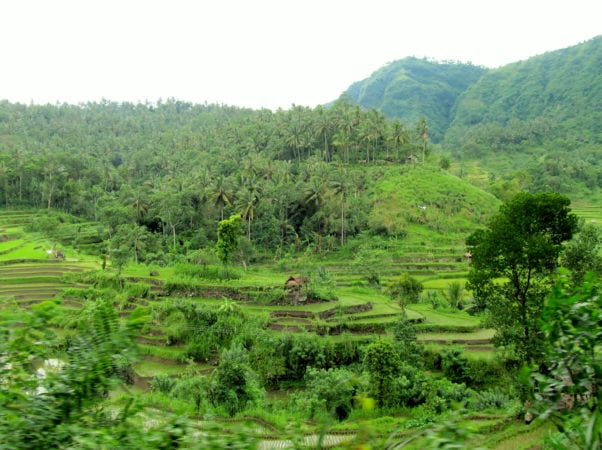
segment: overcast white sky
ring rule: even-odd
[[[596,0],[302,0],[1,0],[0,5],[0,99],[25,103],[75,103],[105,99],[117,101],[154,101],[171,97],[196,103],[211,102],[256,108],[289,108],[292,104],[314,106],[336,99],[351,83],[365,78],[388,62],[410,56],[467,62],[488,67],[495,67],[582,42],[602,33],[602,1]]]

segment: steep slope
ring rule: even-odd
[[[446,134],[443,148],[464,161],[477,160],[499,178],[512,179],[517,171],[526,171],[530,179],[526,188],[554,190],[573,195],[587,197],[596,192],[602,184],[601,146],[602,142],[602,35],[582,44],[551,52],[490,71],[470,87],[458,99],[452,124]]]
[[[482,124],[492,123],[507,127],[511,120],[531,121],[546,119],[554,135],[570,133],[572,139],[600,142],[602,129],[599,124],[602,117],[602,35],[585,43],[564,49],[551,52],[490,71],[465,91],[459,98],[452,124],[446,136],[447,141],[457,141],[472,127]]]
[[[487,69],[468,64],[444,62],[437,62],[409,57],[391,63],[379,69],[368,78],[353,84],[341,96],[364,107],[378,109],[387,116],[400,119],[408,123],[413,123],[425,116],[429,123],[429,136],[435,143],[441,140],[452,119],[451,112],[458,96],[485,73]]]

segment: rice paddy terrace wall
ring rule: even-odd
[[[337,275],[336,299],[293,304],[273,300],[285,293],[284,284],[288,274],[272,271],[265,277],[252,273],[232,283],[206,283],[202,296],[186,296],[192,300],[217,306],[223,304],[225,298],[252,313],[268,317],[268,327],[275,333],[303,333],[308,331],[323,335],[325,339],[365,338],[390,332],[390,326],[402,317],[403,311],[397,302],[392,301],[381,291],[362,282],[354,267],[341,267],[332,269]],[[25,232],[24,228],[35,214],[6,211],[0,214],[0,307],[15,305],[26,307],[55,297],[69,287],[87,287],[69,280],[69,274],[100,268],[100,262],[66,251],[62,259],[50,251],[57,245],[41,236]],[[461,345],[474,352],[491,351],[490,339],[492,332],[481,328],[479,319],[462,312],[452,312],[434,309],[428,304],[408,305],[405,312],[408,318],[414,321],[419,331],[419,340],[428,345]],[[191,368],[191,361],[184,361],[181,345],[167,345],[167,336],[162,323],[154,322],[148,326],[137,339],[145,357],[135,365],[137,390],[146,391],[152,378],[159,374],[178,376]],[[418,251],[413,255],[404,255],[403,271],[411,264],[424,279],[444,280],[465,270],[465,262],[460,260],[443,245],[440,252],[435,250],[426,256]],[[127,300],[131,304],[122,310],[124,314],[137,305],[151,306],[167,301],[178,294],[165,291],[163,274],[151,276],[147,269],[146,276],[127,275],[131,284],[140,284],[137,296]],[[287,448],[292,444],[285,431],[268,424],[257,433],[261,448]],[[342,430],[339,434],[336,429],[322,436],[322,448],[335,447],[361,433],[360,429]],[[472,424],[482,422],[484,432],[492,423],[497,427],[505,428],[504,416],[472,420]],[[310,431],[303,436],[304,446],[315,447],[321,436]],[[210,362],[194,363],[194,370],[208,374],[216,367]],[[425,275],[418,266],[422,263],[429,264],[430,275]],[[77,308],[77,301],[64,300],[62,305]],[[438,261],[442,264],[441,268],[433,268]],[[401,265],[390,273],[402,269]]]
[[[75,255],[66,254],[56,245],[43,236],[25,232],[24,228],[30,224],[32,220],[38,214],[34,212],[12,211],[3,211],[0,215],[0,306],[14,305],[24,307],[54,298],[66,288],[81,286],[73,282],[66,281],[65,275],[95,268],[95,263],[90,260],[83,259]]]

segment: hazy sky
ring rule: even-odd
[[[212,102],[256,108],[289,108],[292,104],[312,106],[334,100],[353,82],[363,79],[388,62],[410,56],[467,62],[488,67],[496,67],[549,51],[577,44],[602,33],[602,1],[598,0],[365,0],[99,0],[0,0],[0,99],[26,103],[84,102],[105,99],[117,101],[154,101],[171,97],[197,103]]]

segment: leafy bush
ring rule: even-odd
[[[117,355],[114,359],[114,368],[116,376],[123,381],[126,385],[133,385],[135,380],[135,371],[131,360],[127,358],[122,355]]]
[[[175,380],[174,384],[171,389],[171,393],[172,397],[184,400],[190,402],[191,400],[195,407],[197,414],[200,410],[204,400],[208,398],[209,381],[205,376],[199,375],[187,375]]]
[[[320,297],[324,297],[330,300],[336,300],[337,298],[335,292],[336,284],[336,280],[334,276],[328,269],[323,266],[319,266],[315,272],[315,276],[310,279],[314,282],[311,284],[315,285],[315,289],[321,293]]]
[[[392,343],[384,340],[378,340],[368,345],[365,350],[363,362],[364,368],[370,377],[370,390],[369,394],[376,400],[380,407],[390,404],[391,394],[396,377],[400,375],[403,364]]]
[[[210,339],[205,339],[201,338],[192,340],[186,344],[185,355],[187,358],[191,358],[195,361],[208,361],[213,353],[215,349],[214,342]]]
[[[301,380],[305,375],[307,367],[320,368],[327,368],[332,353],[330,343],[315,335],[309,334],[296,334],[294,335],[288,335],[283,338],[283,353],[286,359],[287,378],[293,380]]]
[[[146,283],[128,283],[124,286],[127,293],[127,298],[149,298],[151,295],[151,290],[150,286]]]
[[[352,410],[354,398],[358,391],[362,390],[362,382],[355,374],[346,369],[320,369],[308,368],[305,376],[306,390],[294,396],[294,400],[301,410],[305,411],[311,419],[323,414],[342,420],[347,418]]]
[[[445,349],[442,353],[442,369],[445,376],[453,382],[460,383],[464,383],[469,379],[468,360],[460,349],[456,348],[449,349]]]
[[[509,395],[499,390],[495,389],[496,390],[488,390],[474,393],[470,398],[468,405],[471,409],[478,411],[507,409],[508,405],[514,401]]]
[[[464,303],[463,295],[464,287],[461,283],[457,282],[453,282],[448,285],[446,291],[446,297],[449,304],[452,308],[459,309],[463,309]]]
[[[404,317],[393,326],[394,341],[396,345],[396,349],[402,361],[417,367],[421,364],[422,345],[418,344],[416,330],[414,324]]]
[[[361,362],[362,356],[362,344],[353,339],[343,339],[332,344],[332,354],[329,359],[333,365],[340,366],[347,366]]]
[[[424,287],[422,283],[407,273],[405,273],[396,280],[390,283],[387,289],[388,295],[394,300],[399,301],[402,305],[416,303],[418,302],[420,294],[423,291]]]
[[[421,370],[409,364],[402,363],[398,374],[394,380],[390,394],[384,403],[385,406],[396,407],[414,407],[426,402],[429,394],[429,379]]]
[[[441,298],[438,292],[433,290],[425,291],[425,295],[420,299],[420,303],[430,304],[434,310],[447,306],[447,302]]]
[[[465,374],[467,384],[474,388],[481,388],[485,386],[507,386],[508,377],[509,375],[501,361],[497,359],[493,360],[471,359],[468,363]]]
[[[32,217],[31,221],[24,229],[29,232],[41,232],[51,234],[58,229],[62,222],[57,215],[51,214],[41,215]]]
[[[122,368],[128,367],[133,351],[132,336],[134,329],[121,323],[111,303],[101,301],[90,311],[86,324],[63,343],[64,351],[59,369],[45,372],[44,377],[37,377],[32,371],[32,357],[38,357],[44,360],[50,359],[59,341],[56,335],[48,326],[47,319],[56,313],[56,307],[49,303],[39,304],[21,318],[25,326],[9,330],[0,320],[0,352],[2,356],[0,392],[0,434],[3,448],[19,449],[32,448],[76,448],[83,435],[94,436],[94,440],[87,443],[89,448],[102,448],[103,446],[89,445],[104,436],[119,435],[114,444],[106,448],[122,448],[117,440],[127,439],[131,430],[124,429],[122,434],[119,429],[129,416],[127,407],[118,414],[119,420],[103,412],[102,402],[108,392],[114,387]]]
[[[425,370],[438,371],[442,371],[442,358],[441,352],[437,350],[432,348],[425,347],[427,348],[423,348],[422,357],[422,363]]]
[[[445,378],[442,379],[434,380],[429,387],[429,391],[426,403],[426,408],[433,413],[440,414],[445,411],[454,407],[456,404],[460,403],[464,404],[470,398],[473,393],[473,391],[467,388],[465,384],[461,383],[455,383]]]
[[[375,288],[380,289],[381,284],[381,280],[380,273],[376,272],[377,271],[372,270],[365,277],[367,282],[370,287],[374,287]]]
[[[259,330],[255,334],[249,355],[249,362],[251,366],[264,386],[272,386],[277,384],[287,373],[285,356],[281,339],[272,335],[264,330]]]
[[[228,415],[232,416],[246,408],[247,406],[259,403],[263,397],[264,393],[260,387],[255,374],[251,369],[249,365],[248,353],[240,346],[235,346],[222,352],[220,356],[220,363],[212,377],[208,392],[209,399],[214,406],[224,410]]]
[[[170,394],[177,381],[170,376],[166,374],[160,374],[153,377],[150,383],[150,387],[151,391],[155,392],[159,392],[165,394]]]

